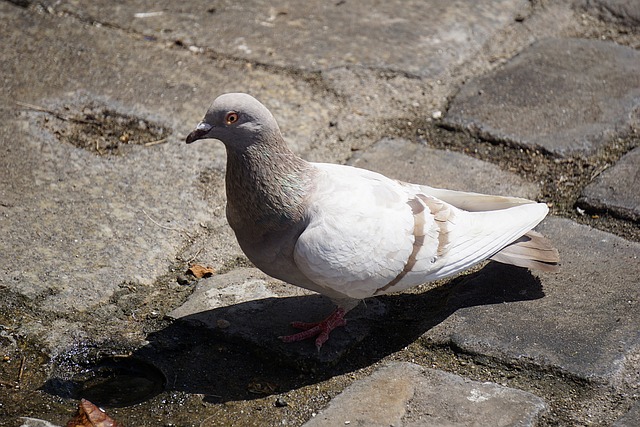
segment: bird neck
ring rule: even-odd
[[[304,202],[310,187],[312,166],[289,150],[281,136],[270,138],[270,141],[261,141],[239,151],[227,148],[226,188],[227,196],[227,215],[230,224],[236,233],[247,233],[258,238],[267,233],[285,229],[302,220],[304,215]]]

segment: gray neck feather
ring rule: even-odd
[[[311,184],[312,166],[289,150],[279,132],[271,135],[263,135],[262,139],[240,150],[227,146],[226,190],[227,194],[227,216],[231,225],[236,233],[245,234],[253,238],[259,238],[266,234],[289,228],[294,224],[301,222],[304,216],[305,200]]]

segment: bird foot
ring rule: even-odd
[[[282,341],[287,343],[301,341],[313,337],[317,337],[314,343],[319,351],[323,344],[328,340],[330,332],[336,328],[346,325],[346,320],[344,317],[346,313],[345,309],[338,307],[326,318],[319,322],[308,323],[302,322],[294,322],[291,324],[294,328],[303,330],[300,333],[279,337]]]

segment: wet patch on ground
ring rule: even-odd
[[[103,356],[91,363],[73,363],[71,372],[66,372],[67,379],[58,377],[51,378],[43,385],[42,389],[52,395],[79,400],[84,398],[101,407],[125,407],[134,405],[150,399],[164,390],[166,379],[162,372],[152,364],[146,361],[131,357],[127,354]]]

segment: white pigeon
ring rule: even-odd
[[[548,213],[547,205],[520,198],[494,196],[440,189],[397,181],[371,171],[343,165],[306,162],[287,147],[275,119],[266,107],[249,95],[241,93],[227,93],[215,99],[204,118],[186,138],[187,144],[208,137],[224,142],[227,154],[226,180],[227,218],[243,251],[254,265],[269,275],[294,285],[326,295],[338,306],[325,320],[315,323],[292,323],[303,332],[280,338],[287,342],[316,337],[316,346],[320,348],[334,328],[345,325],[344,315],[364,298],[401,291],[420,284],[454,275],[489,258],[500,262],[547,271],[557,271],[558,253],[542,235],[532,230]]]

